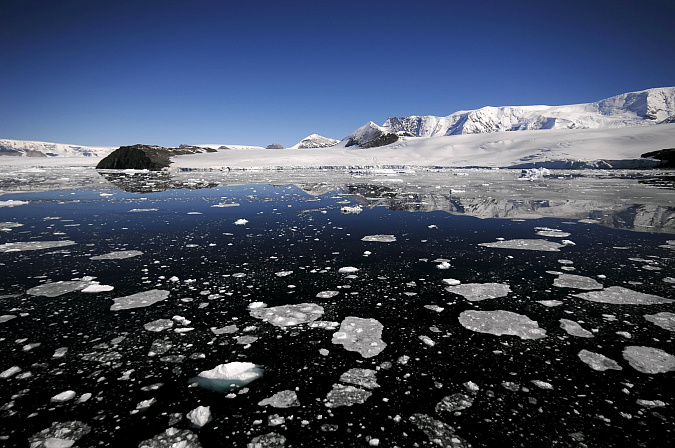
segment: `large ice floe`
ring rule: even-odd
[[[149,306],[168,298],[171,292],[164,290],[156,290],[156,289],[114,299],[114,303],[109,310],[116,311]]]
[[[361,240],[361,241],[368,242],[378,242],[387,243],[396,242],[396,238],[394,235],[390,235],[376,234],[377,235],[372,235],[364,236]]]
[[[491,334],[499,336],[504,335],[512,335],[520,337],[522,339],[538,339],[546,337],[546,330],[540,328],[537,322],[530,319],[526,316],[505,310],[485,311],[468,310],[462,312],[459,317],[459,321],[461,325],[470,330],[478,332]]]
[[[35,296],[40,296],[52,298],[60,296],[71,292],[82,291],[89,287],[98,285],[98,283],[90,279],[84,279],[82,280],[63,281],[53,282],[49,282],[32,288],[27,290],[27,294]]]
[[[229,362],[231,363],[221,364],[212,369],[200,372],[197,376],[190,379],[190,383],[196,384],[200,387],[218,392],[227,392],[247,385],[263,376],[263,370],[261,366],[248,362]]]
[[[507,240],[484,243],[478,243],[479,246],[502,249],[512,249],[533,251],[556,252],[559,250],[566,245],[541,239],[515,239],[513,240]]]
[[[557,287],[587,290],[598,290],[603,289],[603,285],[592,278],[573,274],[562,273],[554,281],[553,285]]]
[[[645,315],[644,318],[648,321],[664,329],[675,332],[675,314],[668,312],[661,312],[650,315]]]
[[[302,303],[294,305],[285,305],[267,308],[255,308],[250,310],[250,315],[255,318],[260,319],[273,325],[279,327],[288,327],[313,322],[320,318],[324,312],[323,306],[311,303]]]
[[[68,448],[74,445],[82,437],[92,431],[89,425],[79,421],[69,421],[67,422],[55,422],[49,427],[37,433],[29,438],[30,448]]]
[[[466,283],[455,286],[447,286],[445,290],[452,293],[460,295],[469,301],[479,301],[503,297],[507,296],[511,291],[510,286],[506,284],[496,283]]]
[[[124,250],[122,251],[115,251],[100,255],[90,257],[90,259],[95,261],[104,260],[121,260],[136,257],[144,254],[142,251],[134,250]]]
[[[598,371],[613,370],[622,370],[622,367],[615,361],[601,354],[593,352],[583,349],[578,353],[578,357],[585,363],[594,370]]]
[[[671,303],[675,300],[665,298],[658,296],[639,292],[626,288],[618,286],[613,286],[602,290],[576,294],[573,296],[592,302],[613,304],[632,305],[650,305]]]
[[[657,348],[641,346],[628,346],[624,348],[623,356],[633,368],[643,373],[651,374],[660,373],[664,373],[670,371],[675,371],[675,356]]]
[[[594,337],[593,333],[583,328],[578,322],[562,318],[564,319],[560,319],[561,327],[564,330],[570,335],[578,337],[587,338],[592,338]]]
[[[271,406],[275,408],[283,408],[296,407],[300,406],[296,392],[291,390],[285,390],[279,392],[275,394],[270,397],[263,400],[258,403],[259,406]]]
[[[71,246],[77,244],[76,242],[68,240],[62,240],[58,241],[40,241],[18,242],[0,244],[0,253],[5,252],[16,252],[40,250]]]
[[[333,334],[332,339],[333,344],[343,345],[346,350],[358,352],[363,358],[368,358],[376,356],[384,350],[387,345],[381,338],[382,337],[383,325],[375,319],[349,316],[341,322],[339,330]]]

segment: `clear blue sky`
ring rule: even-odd
[[[0,4],[0,138],[98,145],[209,143],[267,145],[275,141],[289,147],[312,132],[340,139],[370,120],[382,124],[389,116],[439,115],[491,105],[569,104],[589,102],[630,91],[675,85],[675,1],[600,0],[547,1],[307,0],[207,1],[3,0]]]

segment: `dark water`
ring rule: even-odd
[[[675,442],[673,371],[648,375],[633,368],[621,354],[626,346],[648,346],[674,354],[673,332],[648,322],[643,315],[675,311],[673,303],[654,305],[600,304],[571,296],[583,291],[553,286],[556,271],[596,278],[606,288],[617,286],[674,300],[675,238],[670,232],[672,209],[660,207],[649,220],[653,232],[625,230],[644,224],[645,205],[589,208],[585,216],[479,218],[466,211],[477,203],[422,193],[416,198],[392,184],[357,182],[336,189],[325,185],[261,184],[213,187],[210,181],[172,184],[164,192],[145,181],[3,195],[0,200],[29,201],[23,205],[0,207],[0,221],[24,224],[0,233],[0,243],[71,240],[76,244],[52,249],[0,252],[0,315],[17,316],[0,324],[0,373],[16,365],[21,371],[0,379],[0,435],[5,446],[29,446],[28,439],[56,422],[82,422],[91,428],[75,446],[135,446],[172,427],[193,432],[203,447],[246,446],[254,437],[273,432],[285,437],[287,446],[437,446],[410,418],[421,413],[454,429],[457,445],[463,440],[474,446],[669,446]],[[250,316],[248,305],[254,301],[274,306],[314,302],[325,309],[320,321],[340,322],[349,316],[377,319],[383,326],[384,351],[370,359],[331,343],[334,331],[302,325],[280,328]],[[527,316],[546,330],[546,338],[533,340],[475,332],[460,325],[457,317],[465,310],[506,310]],[[200,372],[233,361],[256,363],[264,369],[264,376],[229,395],[191,386],[188,381]],[[342,374],[352,368],[375,369],[378,386],[363,404],[327,408],[325,399]],[[467,283],[502,283],[511,286],[508,296],[474,303],[445,290],[444,277]],[[113,291],[92,293],[76,291],[53,297],[35,296],[26,292],[41,284],[87,278],[115,287]],[[572,240],[556,252],[488,248],[477,245],[498,239]],[[170,291],[169,298],[147,307],[110,311],[113,299],[154,289]],[[615,360],[623,370],[595,371],[577,357],[582,348]],[[301,406],[282,409],[258,406],[258,402],[282,390],[295,390]],[[561,198],[504,199],[511,210],[549,207]],[[470,407],[453,412],[435,409],[444,397],[460,393],[473,400]],[[184,416],[199,405],[209,406],[214,420],[198,430]],[[146,331],[145,323],[180,315],[192,322],[159,332]],[[573,320],[594,334],[593,338],[574,337],[559,327],[562,318]],[[95,261],[90,257],[124,249],[144,252],[133,258]],[[537,236],[538,226],[570,233],[566,238]],[[363,242],[364,235],[395,235],[395,243]],[[71,389],[76,397],[63,403],[51,402],[51,397]],[[214,334],[210,329],[236,325],[234,334]],[[665,402],[663,408],[639,405],[637,399]],[[343,214],[340,207],[362,205],[359,214]],[[337,273],[345,265],[360,269],[354,276]],[[315,296],[326,289],[340,292],[331,299]],[[259,338],[248,345],[236,343],[241,335]],[[284,417],[284,424],[269,426],[270,416]],[[540,300],[559,300],[563,304],[547,308]],[[414,212],[427,209],[431,200],[444,203],[435,210]],[[65,357],[53,358],[55,349],[68,347]],[[554,389],[538,388],[531,380],[548,382]],[[156,399],[148,408],[137,410],[140,401]],[[153,357],[147,354],[160,345],[167,351]],[[439,270],[440,258],[448,261],[450,269]],[[426,345],[419,336],[429,337],[436,345]],[[467,390],[466,382],[474,382],[479,390]],[[452,447],[451,437],[441,441]]]

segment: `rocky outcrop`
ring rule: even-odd
[[[274,142],[266,147],[266,149],[284,149],[286,148],[282,145],[278,143]]]
[[[646,158],[656,159],[662,162],[655,167],[658,168],[675,168],[675,148],[670,148],[657,151],[654,151],[642,154],[641,157]]]
[[[346,147],[357,146],[364,148],[369,148],[382,146],[396,142],[400,138],[394,133],[392,133],[377,125],[371,121],[358,129],[344,139]]]
[[[177,148],[168,148],[159,146],[151,145],[136,144],[131,146],[123,146],[114,151],[98,163],[96,169],[142,169],[154,171],[159,171],[168,167],[171,163],[171,157],[179,155],[200,153],[205,152],[216,152],[212,149],[186,145],[182,145]]]

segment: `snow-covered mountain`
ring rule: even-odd
[[[295,145],[291,146],[292,149],[320,148],[324,148],[333,146],[340,142],[338,140],[321,136],[317,134],[311,134],[303,139]]]
[[[0,156],[39,157],[87,157],[100,158],[105,157],[117,147],[90,147],[86,146],[44,142],[0,139]]]
[[[383,132],[387,132],[422,137],[430,137],[440,135],[455,135],[510,131],[549,129],[588,129],[611,128],[657,124],[675,116],[675,87],[667,87],[627,93],[591,103],[557,106],[515,106],[493,107],[489,106],[474,110],[456,112],[445,117],[427,116],[414,116],[389,118],[381,128]]]

